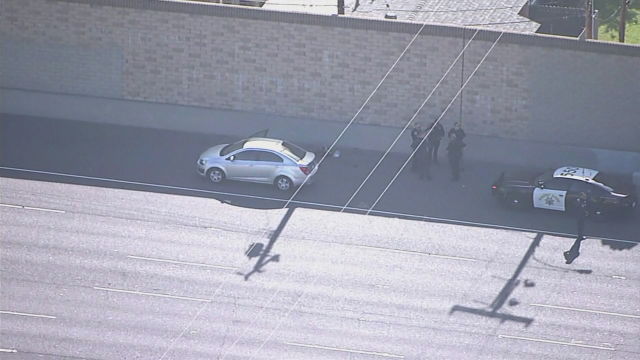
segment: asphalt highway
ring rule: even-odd
[[[339,159],[329,159],[313,185],[301,191],[292,207],[282,209],[284,197],[267,186],[230,183],[215,187],[195,175],[195,157],[206,147],[227,139],[215,136],[114,127],[2,116],[0,192],[0,358],[21,359],[437,359],[629,359],[640,357],[640,271],[637,247],[638,217],[622,222],[588,224],[589,239],[583,243],[580,257],[571,265],[565,264],[561,253],[572,245],[573,220],[545,212],[510,212],[496,205],[488,195],[488,185],[501,164],[466,164],[462,183],[451,183],[443,172],[430,183],[422,182],[409,172],[401,174],[370,216],[354,209],[339,212],[380,155],[347,149]],[[402,159],[392,157],[349,206],[366,210],[373,203]]]
[[[240,206],[252,208],[282,208],[291,194],[280,194],[271,186],[229,182],[215,186],[196,174],[195,163],[199,154],[211,145],[238,140],[225,136],[117,126],[80,122],[17,116],[2,114],[0,118],[0,175],[12,177],[73,183],[210,197]],[[408,167],[398,173],[407,156],[391,152],[362,186],[364,180],[381,158],[382,153],[342,148],[338,142],[336,148],[341,150],[341,158],[328,157],[317,173],[313,184],[304,187],[295,197],[295,206],[314,207],[326,210],[365,212],[370,209],[377,215],[408,216],[522,229],[571,236],[576,232],[576,220],[550,210],[513,211],[502,208],[490,195],[490,186],[502,171],[513,168],[490,160],[483,162],[465,162],[461,182],[451,182],[444,149],[441,149],[441,164],[433,167],[434,178],[431,182],[422,181]],[[640,210],[632,218],[615,222],[591,222],[585,232],[592,238],[624,240],[636,243],[640,240]],[[7,168],[43,171],[39,173],[11,170]],[[138,186],[135,182],[158,186]],[[49,173],[63,174],[72,176],[57,176]],[[398,147],[408,147],[399,142]]]
[[[3,178],[0,217],[2,244],[0,315],[2,321],[1,358],[31,359],[40,354],[46,358],[119,359],[492,359],[632,359],[640,355],[640,310],[638,253],[634,251],[614,252],[594,241],[584,243],[581,256],[571,265],[563,264],[560,253],[571,245],[571,239],[525,232],[332,212],[305,208],[264,210],[241,208],[204,198]],[[263,249],[261,254],[252,254],[251,246]]]

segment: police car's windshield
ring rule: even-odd
[[[615,189],[620,187],[620,181],[616,178],[604,173],[600,172],[592,179],[591,183],[592,182],[599,186],[605,190],[610,192],[614,192],[614,188]]]

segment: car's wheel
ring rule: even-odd
[[[212,183],[219,183],[223,181],[225,177],[224,173],[221,169],[217,168],[212,168],[208,170],[207,175],[207,176]]]
[[[280,176],[275,179],[274,184],[278,190],[283,191],[288,191],[292,189],[293,187],[293,183],[288,177],[284,176]]]

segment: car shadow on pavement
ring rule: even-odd
[[[628,241],[608,240],[602,239],[604,240],[601,240],[602,245],[605,246],[609,247],[613,250],[629,250],[639,244],[634,242]]]
[[[501,322],[512,321],[522,323],[527,327],[532,323],[534,319],[520,316],[507,314],[499,311],[507,301],[510,306],[515,306],[520,303],[514,298],[510,298],[513,291],[516,287],[520,285],[521,281],[519,277],[526,265],[533,256],[536,248],[539,246],[544,234],[538,232],[521,261],[511,277],[505,284],[499,293],[487,309],[479,308],[475,308],[459,305],[454,305],[449,312],[450,316],[456,312],[465,312],[487,317],[500,319]],[[522,283],[524,287],[534,287],[536,283],[526,278]]]

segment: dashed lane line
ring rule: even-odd
[[[467,261],[475,262],[479,260],[471,258],[452,256],[435,254],[415,251],[395,249],[378,247],[363,245],[353,245],[351,246],[362,248],[375,250],[391,252],[407,254],[427,256],[447,259]]]
[[[542,339],[525,337],[505,335],[498,335],[498,338],[514,339],[519,340],[546,343],[562,345],[579,347],[596,349],[600,350],[604,350],[615,351],[615,349],[611,347],[599,346],[593,345],[589,345],[577,343],[572,343],[560,341]]]
[[[0,207],[5,207],[22,209],[29,210],[41,211],[57,213],[66,213],[66,211],[54,209],[50,209],[37,207],[22,206],[20,205],[6,204],[0,203]]]
[[[5,353],[17,353],[17,350],[15,349],[10,349],[0,348],[0,352]]]
[[[56,319],[56,317],[54,316],[38,314],[27,313],[17,312],[10,311],[0,310],[0,314],[5,314],[21,316],[33,317],[42,318]]]
[[[209,299],[195,298],[191,297],[179,296],[164,294],[152,293],[146,292],[142,292],[130,290],[118,289],[99,287],[93,287],[94,289],[99,290],[110,292],[126,293],[131,294],[150,296],[156,297],[169,298],[175,299],[192,301],[199,302],[210,302],[213,300]]]
[[[636,315],[617,313],[604,311],[584,309],[569,307],[552,305],[542,304],[538,304],[534,303],[529,306],[558,309],[581,312],[593,313],[607,315],[632,318],[640,319],[640,315]]]
[[[127,258],[157,262],[161,262],[175,264],[186,265],[211,268],[227,270],[236,270],[239,268],[226,266],[218,265],[213,265],[201,263],[187,262],[174,260],[145,257],[138,256],[132,255],[128,255]]]
[[[310,344],[306,344],[293,342],[285,342],[286,346],[287,345],[310,348],[327,350],[343,352],[357,354],[371,355],[375,356],[391,358],[404,359],[404,355],[399,355],[387,353],[359,350],[345,348],[341,348]]]
[[[4,207],[15,208],[22,209],[23,207],[18,205],[4,204],[0,203],[0,207]]]

